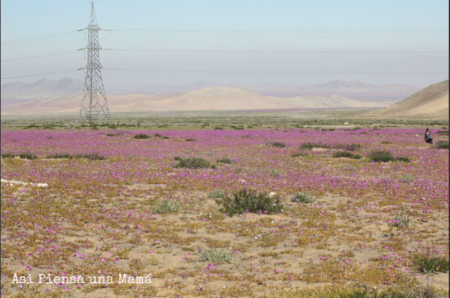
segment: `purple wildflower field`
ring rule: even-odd
[[[37,129],[19,130],[2,129],[1,200],[1,251],[2,297],[282,297],[348,297],[367,286],[371,291],[421,293],[433,293],[431,297],[448,296],[449,151],[424,143],[422,129],[369,129],[322,131],[302,128],[281,130],[44,130]],[[223,198],[232,196],[243,189],[277,200],[280,207],[276,212],[264,210],[238,212],[232,216],[220,203]],[[373,162],[370,155],[379,150],[390,151],[393,159],[387,162]],[[183,162],[196,157],[205,164],[204,168],[182,167]],[[14,275],[30,277],[35,283],[14,283]],[[151,275],[151,283],[137,283],[138,277]],[[428,260],[438,260],[435,266],[429,269]],[[149,135],[148,139],[134,139],[139,134]],[[435,131],[436,141],[445,139]],[[91,282],[102,277],[106,282]],[[311,201],[298,199],[303,195]],[[126,274],[126,281],[118,280]]]

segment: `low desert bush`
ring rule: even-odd
[[[49,155],[45,158],[50,159],[64,159],[66,158],[71,159],[74,157],[70,154],[66,153],[57,153]]]
[[[25,153],[20,153],[19,156],[21,159],[27,159],[32,160],[37,159],[37,156],[36,155],[32,153],[27,152]]]
[[[228,158],[225,158],[217,160],[218,163],[222,163],[231,164],[234,162],[230,159]]]
[[[447,141],[441,140],[437,142],[434,147],[440,149],[449,149],[449,141]]]
[[[214,130],[225,130],[221,127],[215,127]]]
[[[447,272],[449,269],[449,260],[443,257],[434,257],[428,256],[418,257],[418,256],[414,258],[414,264],[420,272],[430,273],[437,272]]]
[[[232,197],[224,197],[221,199],[216,199],[216,203],[223,206],[219,211],[225,213],[231,217],[235,214],[242,214],[246,212],[255,213],[261,212],[269,214],[276,213],[280,212],[283,208],[281,201],[279,196],[269,197],[269,195],[265,193],[258,193],[254,191],[248,191],[244,189],[236,193],[234,193]]]
[[[340,149],[350,151],[355,151],[363,149],[361,144],[354,143],[350,143],[352,144],[337,144],[332,146],[333,149]]]
[[[2,153],[1,156],[3,158],[13,158],[17,155],[16,154],[8,152],[6,153]]]
[[[305,152],[298,152],[297,153],[293,153],[292,152],[291,157],[303,157],[309,155]]]
[[[217,199],[218,198],[223,198],[225,196],[225,192],[221,189],[215,189],[210,192],[209,191],[208,197],[211,198]]]
[[[399,156],[395,158],[396,161],[405,162],[409,162],[411,161],[409,157],[408,157]]]
[[[397,227],[408,227],[409,225],[409,219],[405,216],[395,216],[395,218],[389,222],[389,225]]]
[[[303,203],[310,203],[314,202],[314,199],[312,195],[306,192],[296,192],[291,200],[292,202]]]
[[[230,263],[234,263],[232,254],[229,252],[225,250],[219,250],[215,248],[210,248],[212,249],[202,250],[200,253],[199,257],[199,261],[203,262],[207,261],[215,264]]]
[[[332,157],[333,156],[335,158],[345,157],[346,158],[360,159],[361,157],[360,155],[351,153],[352,152],[344,151],[340,151],[333,153]]]
[[[77,154],[73,157],[77,159],[79,158],[83,158],[91,160],[104,160],[107,158],[102,155],[98,153],[94,152],[95,153],[83,154]]]
[[[158,214],[163,214],[179,212],[178,211],[180,207],[180,206],[174,202],[170,200],[166,200],[168,201],[163,201],[157,204],[152,210],[153,213]]]
[[[139,134],[137,135],[136,135],[132,138],[137,139],[148,139],[150,136],[146,134]]]
[[[273,177],[277,177],[281,175],[280,171],[279,171],[275,169],[271,169],[269,172],[269,174]]]
[[[329,148],[329,145],[328,145],[321,143],[314,143],[308,142],[300,145],[300,149],[303,150],[312,150],[314,148]]]
[[[188,142],[196,142],[196,139],[190,138],[189,138],[184,141]]]
[[[274,147],[281,148],[286,147],[286,144],[282,142],[270,142],[266,143],[266,145]]]
[[[400,181],[405,182],[413,182],[414,180],[414,176],[411,174],[406,174],[399,177],[399,179]]]
[[[384,162],[393,161],[394,159],[394,157],[390,151],[384,150],[378,150],[370,153],[368,156],[372,161],[379,162]]]
[[[381,144],[392,144],[392,142],[388,141],[382,141]]]
[[[175,164],[175,168],[181,168],[200,169],[211,168],[211,164],[206,160],[202,158],[190,158],[184,159],[180,158],[179,162],[176,166]]]

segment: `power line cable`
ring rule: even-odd
[[[22,60],[38,58],[51,57],[56,56],[69,54],[74,53],[79,51],[77,50],[71,50],[73,51],[68,51],[52,53],[48,54],[38,55],[25,57],[19,58],[9,59],[1,60],[2,63],[5,62],[15,61]]]
[[[78,31],[81,31],[85,29],[80,29],[82,30],[64,32],[60,33],[53,34],[35,37],[28,38],[22,39],[14,40],[3,42],[1,42],[1,45],[12,44],[16,43],[32,41],[45,39],[61,37],[69,36],[77,34]]]
[[[84,1],[84,2],[68,5],[67,6],[57,7],[47,9],[38,11],[24,13],[16,15],[9,16],[3,17],[1,18],[4,19],[11,18],[20,16],[25,15],[37,13],[40,13],[52,10],[63,8],[69,7],[82,4],[89,3],[89,1]]]
[[[104,49],[102,50],[121,51],[131,51],[154,52],[176,52],[199,53],[292,53],[321,54],[354,54],[358,53],[365,54],[382,54],[386,53],[399,54],[407,54],[430,53],[448,53],[448,50],[444,51],[266,51],[250,50],[246,51],[232,50],[165,50],[143,49]]]
[[[80,70],[84,69],[82,68],[78,69],[69,70],[54,72],[42,73],[38,74],[26,75],[10,77],[5,77],[1,78],[1,80],[10,79],[21,78],[25,77],[40,76],[56,74],[66,73],[75,72],[79,70]]]
[[[380,33],[403,32],[448,32],[449,30],[391,30],[196,30],[174,29],[102,29],[102,31],[113,31],[120,32],[118,31],[137,32],[167,32],[190,33],[260,33],[264,32],[277,33]]]
[[[296,74],[294,73],[303,74],[311,74],[315,73],[320,74],[330,73],[335,74],[414,74],[432,74],[449,73],[447,72],[391,72],[387,71],[375,72],[368,72],[354,71],[356,72],[348,71],[245,71],[233,71],[199,70],[187,70],[165,69],[136,69],[114,68],[105,68],[103,69],[126,71],[137,71],[160,72],[192,72],[215,73],[269,73],[284,74],[282,73],[291,74]]]

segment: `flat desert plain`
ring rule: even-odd
[[[231,130],[69,129],[1,129],[1,163],[1,293],[3,297],[362,297],[448,297],[448,260],[449,163],[448,148],[448,129],[433,130],[434,145],[423,143],[423,129],[354,129],[323,131],[304,128],[291,128],[284,130]]]

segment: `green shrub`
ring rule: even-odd
[[[91,160],[104,160],[107,158],[102,155],[98,153],[91,153],[87,154],[83,154],[85,155],[79,154],[74,155],[74,158],[78,159],[81,158],[85,158]]]
[[[381,144],[392,144],[392,142],[388,141],[382,141]]]
[[[281,175],[280,171],[279,171],[275,169],[271,169],[269,172],[269,174],[273,177],[277,177]]]
[[[254,213],[261,212],[268,213],[268,214],[281,212],[280,211],[284,208],[280,200],[279,196],[271,197],[267,194],[258,193],[254,191],[247,191],[245,189],[233,194],[233,197],[225,197],[221,199],[223,200],[216,199],[216,203],[223,206],[219,211],[226,213],[231,217],[235,214],[242,214],[246,212]]]
[[[414,263],[418,270],[422,272],[428,273],[439,272],[447,272],[449,269],[449,260],[443,257],[417,257],[414,259]]]
[[[137,135],[136,135],[132,138],[137,139],[148,139],[150,136],[146,134],[139,134]]]
[[[3,158],[13,158],[17,155],[16,154],[8,152],[6,153],[2,153],[1,156]]]
[[[321,143],[314,143],[308,142],[300,145],[300,149],[303,150],[312,150],[314,148],[329,148],[329,145],[328,145]]]
[[[396,157],[395,159],[396,161],[405,162],[409,162],[411,161],[410,158],[406,157],[398,156],[400,157]]]
[[[203,262],[206,261],[216,264],[229,263],[234,263],[233,258],[231,253],[225,250],[224,251],[218,250],[216,248],[212,248],[210,249],[201,251],[199,261]]]
[[[393,161],[394,159],[394,157],[390,151],[384,150],[378,150],[370,153],[368,156],[372,161],[379,162],[384,162]]]
[[[409,225],[409,219],[407,217],[403,216],[395,216],[394,220],[391,220],[390,224],[389,222],[389,225],[397,227],[408,227]]]
[[[270,142],[266,143],[266,145],[274,147],[282,148],[286,146],[286,144],[281,142]]]
[[[340,149],[350,151],[355,151],[363,149],[361,144],[354,143],[350,143],[352,144],[337,144],[331,147],[335,149]]]
[[[71,154],[65,153],[55,153],[57,154],[52,154],[47,156],[46,158],[49,159],[62,159],[66,158],[71,159],[73,158]]]
[[[217,199],[218,198],[223,198],[225,196],[225,192],[221,189],[215,189],[210,192],[209,191],[208,197],[211,198]]]
[[[25,153],[21,153],[20,152],[19,157],[23,159],[27,159],[32,160],[37,159],[37,156],[36,155],[32,153],[27,152]]]
[[[221,127],[215,127],[214,130],[225,130]]]
[[[181,157],[177,156],[176,157],[175,155],[174,160],[180,161],[183,160]]]
[[[229,127],[235,130],[244,130],[244,127],[242,126],[240,127],[232,125]]]
[[[449,131],[447,130],[445,131],[438,131],[437,134],[443,135],[447,135],[448,136],[449,135]]]
[[[154,137],[162,137],[162,135],[158,133],[154,134]]]
[[[170,200],[166,200],[168,201],[163,201],[159,203],[152,209],[152,212],[156,214],[160,214],[163,213],[163,214],[179,212],[178,211],[180,207],[180,206],[174,202]]]
[[[196,142],[196,139],[190,138],[189,138],[184,141],[188,142]]]
[[[406,174],[400,177],[399,178],[400,181],[405,182],[410,182],[414,181],[414,176],[411,174]]]
[[[175,168],[182,168],[199,169],[210,168],[211,166],[211,164],[206,160],[202,158],[191,158],[183,159],[181,158]]]
[[[440,149],[449,149],[449,141],[447,141],[441,140],[437,142],[434,147]]]
[[[113,124],[114,125],[108,125],[108,128],[111,129],[117,129],[117,126]]]
[[[348,158],[360,159],[361,157],[360,155],[356,155],[350,152],[346,151],[340,151],[333,153],[332,157],[333,156],[335,158],[345,157]]]
[[[292,152],[291,157],[303,157],[309,155],[305,152],[298,152],[297,153],[293,153]]]
[[[228,158],[225,158],[217,160],[218,163],[222,163],[231,164],[234,162],[230,159]]]
[[[356,171],[356,168],[352,166],[349,166],[345,165],[341,167],[341,170],[344,171]]]
[[[310,203],[314,202],[314,199],[312,195],[308,193],[304,192],[296,192],[293,197],[291,201],[293,202],[302,203]]]

